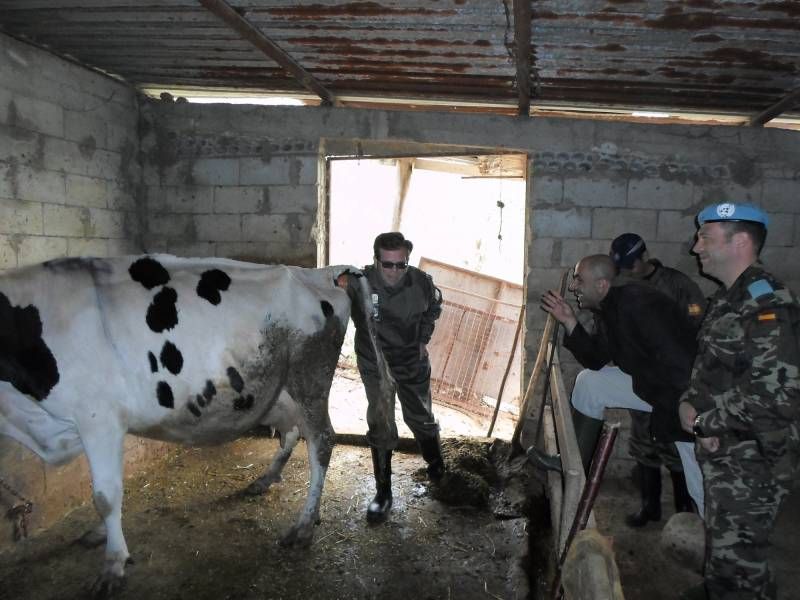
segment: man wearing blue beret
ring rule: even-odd
[[[681,598],[721,600],[777,599],[776,583],[767,563],[769,540],[781,504],[788,495],[800,463],[800,304],[795,294],[763,268],[758,258],[768,230],[768,215],[753,205],[726,202],[709,206],[698,214],[698,230],[693,252],[699,257],[703,273],[722,284],[711,298],[698,337],[698,349],[688,388],[679,407],[682,428],[697,435],[697,457],[703,472],[705,491],[705,521],[708,542],[703,586],[686,591]]]

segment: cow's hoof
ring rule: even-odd
[[[272,484],[281,481],[280,475],[276,478],[264,479],[259,479],[250,484],[244,491],[245,494],[250,495],[264,495]]]
[[[293,526],[280,540],[280,545],[284,547],[302,548],[310,546],[313,536],[311,533],[307,533],[303,530]]]
[[[91,589],[91,597],[95,600],[105,600],[113,597],[122,590],[125,584],[125,580],[124,576],[118,576],[111,573],[103,573],[95,582]]]

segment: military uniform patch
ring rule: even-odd
[[[766,279],[760,279],[750,284],[747,289],[751,296],[756,299],[764,295],[770,294],[774,292],[774,289]]]

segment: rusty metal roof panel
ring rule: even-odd
[[[541,101],[584,101],[633,106],[669,106],[712,111],[754,111],[772,104],[800,84],[800,2],[690,0],[659,2],[652,0],[534,0],[532,4],[533,93]]]
[[[612,106],[671,107],[710,112],[758,112],[800,86],[800,0],[530,0],[531,18],[531,105],[580,103]],[[228,0],[228,4],[334,95],[360,95],[367,101],[391,97],[479,101],[515,105],[517,101],[513,0],[392,0],[370,1],[318,0]],[[0,0],[0,28],[141,86],[219,88],[295,93],[306,88],[282,66],[245,40],[197,0]]]

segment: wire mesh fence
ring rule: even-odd
[[[515,414],[519,404],[519,385],[521,362],[521,340],[514,340],[521,309],[519,305],[486,297],[460,290],[447,289],[442,312],[429,348],[432,366],[432,391],[434,400],[472,414],[490,417],[499,398],[505,411]],[[511,362],[505,389],[500,389],[504,373]]]

